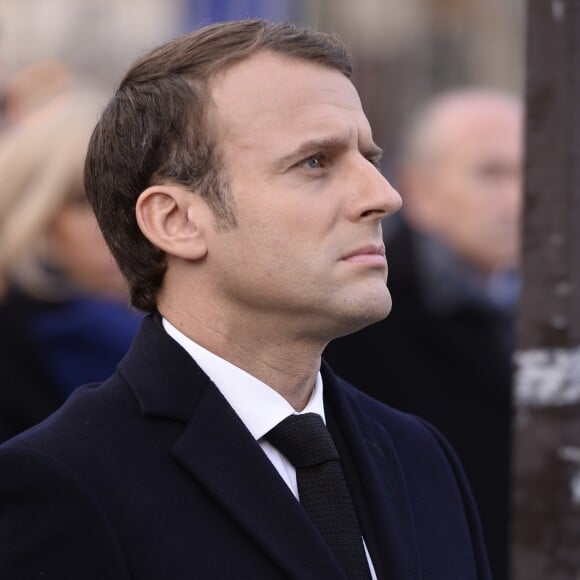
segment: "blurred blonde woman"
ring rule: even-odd
[[[126,287],[101,235],[83,189],[82,176],[85,150],[98,113],[99,101],[94,94],[69,91],[34,111],[4,132],[0,137],[0,346],[3,372],[0,384],[0,442],[38,422],[59,406],[77,385],[106,378],[126,351],[137,328],[140,317],[126,305]]]

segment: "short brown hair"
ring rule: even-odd
[[[163,44],[138,60],[127,73],[102,114],[90,141],[85,168],[85,186],[104,236],[129,284],[132,304],[143,311],[155,310],[157,292],[161,286],[166,268],[165,254],[142,234],[136,221],[135,206],[140,193],[149,186],[161,183],[178,183],[203,196],[214,212],[218,226],[235,227],[235,211],[228,197],[228,182],[220,168],[219,154],[208,118],[211,97],[208,84],[215,74],[261,50],[268,50],[332,67],[350,78],[352,74],[351,62],[343,44],[337,37],[286,23],[271,23],[261,20],[247,20],[210,25]]]

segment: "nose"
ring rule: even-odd
[[[378,221],[397,212],[403,206],[401,197],[375,165],[361,155],[353,169],[353,186],[351,203],[349,208],[350,218],[354,221],[364,220],[371,221]]]

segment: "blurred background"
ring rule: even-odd
[[[293,0],[0,0],[0,176],[0,317],[3,384],[0,393],[0,441],[33,424],[60,405],[67,393],[56,388],[51,367],[73,378],[58,385],[79,385],[81,370],[91,380],[104,378],[127,348],[139,320],[135,312],[126,309],[122,291],[114,304],[100,286],[88,288],[62,268],[63,261],[47,264],[46,247],[38,256],[35,241],[46,242],[49,218],[65,216],[76,234],[96,230],[78,177],[81,167],[79,155],[59,155],[69,146],[78,153],[81,146],[68,135],[78,109],[72,106],[90,87],[91,120],[136,57],[165,40],[211,22],[254,17],[291,21],[340,34],[352,51],[357,86],[376,141],[385,151],[382,170],[405,196],[398,171],[402,141],[417,112],[436,95],[460,87],[475,87],[504,91],[522,99],[526,82],[526,124],[530,136],[526,152],[527,246],[527,299],[521,324],[524,349],[542,346],[577,346],[580,321],[574,284],[578,285],[578,136],[578,73],[580,2],[569,0]],[[419,356],[417,344],[430,347],[411,364],[432,379],[415,381],[415,387],[433,390],[433,377],[464,396],[441,397],[441,386],[424,402],[437,401],[445,412],[437,426],[449,437],[460,454],[478,500],[495,580],[507,579],[507,539],[511,413],[511,349],[485,329],[496,320],[487,305],[470,331],[477,339],[467,340],[441,315],[430,333],[435,347],[415,339],[425,334],[411,332],[412,357]],[[580,533],[578,399],[567,406],[534,406],[531,416],[524,397],[515,469],[516,511],[514,568],[517,580],[579,578],[578,537]],[[9,266],[22,265],[15,243],[26,235],[30,255],[67,291],[56,300],[36,284],[33,295]],[[378,344],[387,354],[394,343],[404,350],[398,329],[409,325],[400,297],[409,294],[403,289],[385,326],[375,327],[379,339],[354,338],[361,352],[372,353],[368,346]],[[477,359],[455,347],[443,350],[438,329],[459,344],[485,355],[486,373],[463,367]],[[389,366],[389,393],[413,392],[406,371],[398,392],[393,377],[393,362],[404,365],[404,358],[381,353],[374,358]],[[387,245],[392,280],[402,280],[410,261],[400,252],[398,272],[396,244]],[[458,378],[454,383],[425,363],[431,355]],[[526,8],[529,14],[531,72],[526,80]],[[14,216],[38,207],[25,229]],[[69,261],[91,267],[91,262],[67,252]],[[503,369],[501,379],[487,379],[498,363]],[[494,445],[486,439],[484,452],[474,432],[483,438],[493,433]],[[28,194],[34,176],[45,185]],[[512,334],[513,303],[504,330]],[[481,340],[503,348],[496,356]],[[467,143],[482,145],[481,132]],[[45,130],[32,140],[31,127]],[[573,380],[578,384],[578,349]],[[498,405],[489,384],[502,396]],[[112,333],[120,339],[110,351]],[[66,249],[78,246],[70,241],[60,244]],[[394,337],[389,344],[386,332],[392,328]],[[19,199],[24,200],[20,212],[14,212]],[[34,349],[38,364],[29,362]],[[110,332],[112,320],[121,326]],[[104,334],[94,333],[99,322]],[[420,324],[432,319],[419,315]],[[3,285],[13,292],[3,296]],[[75,139],[87,135],[75,130]],[[464,154],[474,147],[459,147]],[[486,382],[480,388],[473,378]]]
[[[96,85],[108,95],[123,72],[138,54],[166,39],[212,21],[251,17],[288,20],[312,25],[322,30],[338,32],[350,45],[355,62],[356,82],[379,145],[386,149],[384,172],[389,176],[389,164],[397,147],[400,134],[412,114],[431,94],[460,85],[474,84],[521,93],[524,80],[524,0],[324,0],[74,0],[0,0],[0,88],[10,117],[11,88],[24,93],[35,81],[34,76],[18,83],[20,72],[39,61],[58,61],[73,78]],[[21,104],[23,96],[19,95],[13,99]],[[46,79],[39,78],[37,82],[47,84]]]
[[[211,22],[253,17],[291,21],[339,34],[350,48],[358,89],[377,144],[384,149],[383,173],[405,195],[398,172],[402,142],[416,113],[436,95],[461,87],[479,87],[524,96],[526,0],[74,0],[0,0],[0,143],[47,122],[45,137],[34,149],[25,140],[15,156],[27,160],[30,175],[35,174],[67,131],[60,115],[72,116],[71,95],[90,88],[91,102],[109,97],[131,63],[140,55],[165,40]],[[370,366],[364,364],[364,357],[338,356],[338,361],[356,359],[370,368],[396,346],[412,353],[413,360],[407,364],[402,357],[392,356],[388,363],[389,396],[410,392],[414,405],[424,401],[423,408],[400,406],[430,419],[453,442],[467,470],[480,508],[496,580],[506,579],[512,322],[515,293],[508,313],[497,312],[482,297],[487,275],[473,276],[473,268],[460,264],[461,278],[478,279],[477,316],[467,341],[462,320],[458,328],[456,318],[463,315],[465,291],[456,283],[462,298],[449,319],[437,312],[429,333],[424,332],[426,316],[420,316],[421,332],[411,322],[418,308],[414,301],[407,316],[402,298],[410,293],[391,288],[401,325],[397,327],[397,311],[389,319],[389,327],[376,327],[377,336],[352,335],[360,352],[373,353],[372,346],[382,349]],[[0,302],[0,320],[8,344],[0,346],[6,360],[23,360],[23,364],[12,364],[14,377],[0,392],[0,440],[36,422],[59,405],[69,393],[56,390],[66,370],[70,385],[104,378],[127,348],[139,319],[133,313],[103,300],[102,288],[92,287],[60,298],[58,313],[65,312],[56,325],[54,300],[30,295],[11,271],[7,283],[13,293]],[[488,175],[498,187],[497,163],[503,163],[503,137],[494,140],[489,150],[478,127],[458,150],[467,151],[478,145],[475,157],[461,171],[474,183]],[[2,199],[31,199],[30,206],[38,205],[28,192],[28,181],[22,177],[23,187],[9,192],[5,182],[0,195],[0,251],[8,222],[14,224],[12,205]],[[88,231],[88,211],[80,183],[53,194],[74,210],[80,233]],[[411,260],[392,243],[388,254],[394,280],[403,280]],[[58,368],[58,382],[49,369],[39,379],[24,372],[45,362]],[[111,353],[103,348],[111,343],[109,330],[113,320],[122,325],[114,334],[121,339]],[[3,166],[0,146],[0,175],[14,174],[14,160],[5,154]],[[432,335],[434,345],[419,351],[416,337]],[[13,357],[6,354],[19,333],[23,339]],[[417,367],[425,374],[411,383],[407,370]],[[409,350],[401,340],[400,328],[409,328]],[[28,364],[32,346],[38,351],[38,365]],[[353,368],[354,383],[363,387],[360,368]],[[46,252],[32,256],[46,270]],[[403,378],[398,389],[394,364],[398,361]],[[29,238],[49,235],[38,227]],[[96,321],[103,321],[103,334],[95,333]],[[494,330],[500,316],[502,341]],[[491,156],[491,169],[478,167]],[[431,411],[444,408],[439,422]],[[482,197],[482,189],[462,191]],[[451,286],[447,267],[443,287]],[[438,370],[441,366],[455,373],[454,377]],[[428,386],[431,396],[416,394]],[[67,275],[77,291],[79,280]],[[50,334],[43,331],[50,315]],[[485,372],[473,363],[481,358]],[[86,345],[81,359],[77,345]],[[348,369],[334,366],[348,378]],[[434,354],[438,367],[428,365]],[[61,215],[60,206],[54,205],[54,214]],[[98,107],[89,111],[95,120]],[[376,379],[383,383],[380,368]]]

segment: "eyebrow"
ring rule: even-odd
[[[348,144],[347,140],[337,136],[332,136],[325,138],[308,140],[302,143],[292,152],[276,160],[275,165],[280,172],[288,167],[308,156],[319,152],[346,149]],[[373,163],[377,163],[381,158],[383,154],[383,149],[371,142],[369,146],[363,147],[360,151],[362,155]]]
[[[361,152],[365,158],[369,160],[375,164],[379,163],[383,156],[383,149],[377,145],[373,141],[368,148],[364,148]]]

